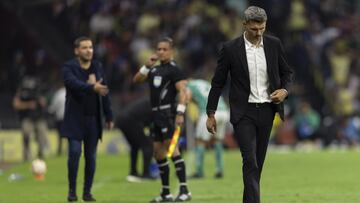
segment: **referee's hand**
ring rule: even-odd
[[[183,126],[184,122],[184,115],[182,114],[177,114],[175,120],[176,127],[177,126]]]
[[[210,115],[212,116],[208,116],[206,123],[206,126],[209,133],[214,134],[216,133],[216,120],[214,116],[215,115]]]
[[[151,55],[149,59],[145,62],[145,66],[148,68],[150,68],[155,65],[155,64],[158,60],[158,58],[157,54],[152,54],[154,55]]]

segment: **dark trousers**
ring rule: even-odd
[[[275,112],[272,104],[263,104],[257,105],[253,104],[249,104],[245,114],[238,123],[234,124],[235,137],[241,152],[243,160],[243,181],[244,185],[243,200],[244,203],[260,203],[260,178],[265,158],[270,134],[273,122]]]
[[[153,149],[152,142],[149,136],[144,135],[144,125],[140,122],[139,122],[134,119],[123,119],[120,123],[119,127],[123,133],[128,142],[130,146],[130,175],[139,175],[137,169],[137,165],[138,153],[140,149],[143,156],[143,176],[150,176],[150,165],[153,153]]]
[[[58,120],[57,122],[56,120],[56,127],[58,134],[58,139],[57,154],[59,157],[62,153],[62,147],[63,146],[62,142],[63,144],[62,140],[63,136],[62,129],[63,122],[62,120]]]
[[[96,117],[91,117],[86,119],[86,133],[83,140],[68,139],[69,143],[68,154],[68,173],[69,189],[76,192],[76,184],[79,162],[81,156],[82,148],[82,141],[84,144],[85,170],[84,184],[83,191],[85,193],[90,193],[92,184],[95,172],[96,164],[96,152],[98,140],[98,130],[97,126]]]

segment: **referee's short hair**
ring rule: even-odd
[[[160,38],[157,42],[157,44],[161,42],[167,42],[170,46],[172,49],[174,47],[174,43],[172,38],[168,37],[164,37]]]
[[[79,47],[81,42],[84,41],[89,41],[87,40],[92,41],[90,37],[85,36],[81,36],[81,37],[76,38],[74,42],[74,48],[78,48]]]
[[[256,6],[249,6],[244,12],[245,23],[246,22],[252,21],[259,22],[263,22],[267,21],[267,15],[264,9]]]

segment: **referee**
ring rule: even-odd
[[[150,87],[150,97],[152,110],[153,124],[151,131],[151,135],[154,141],[154,156],[158,164],[162,185],[161,194],[150,202],[170,202],[174,201],[178,202],[189,201],[191,198],[191,194],[188,190],[186,180],[186,171],[184,161],[177,146],[171,158],[176,168],[176,174],[180,183],[180,188],[179,193],[174,200],[170,192],[169,181],[169,165],[166,156],[175,127],[175,126],[182,126],[184,122],[184,115],[186,107],[186,89],[187,81],[179,67],[173,60],[173,42],[171,38],[166,37],[159,40],[157,44],[157,50],[140,69],[133,78],[134,82],[143,82],[147,80]],[[176,106],[176,97],[179,92],[178,103]],[[156,61],[160,61],[160,65],[155,65]]]

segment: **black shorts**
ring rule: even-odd
[[[162,110],[160,111],[154,111],[152,112],[153,122],[151,129],[151,137],[152,137],[154,141],[162,142],[166,140],[171,139],[175,128],[175,115],[172,111],[168,110]]]

